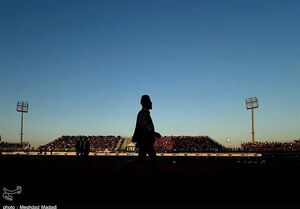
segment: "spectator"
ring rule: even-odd
[[[89,155],[90,149],[90,145],[89,141],[85,138],[83,141],[83,148],[82,146],[83,151],[83,155],[87,157]]]
[[[76,156],[79,156],[81,151],[80,152],[80,147],[81,141],[79,138],[76,142],[75,148],[76,152]]]

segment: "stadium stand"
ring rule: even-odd
[[[130,138],[126,138],[122,139],[122,140],[120,144],[119,150],[122,151],[122,150],[126,150],[126,146],[131,143],[132,139]]]
[[[251,142],[243,143],[241,144],[241,148],[243,151],[247,151],[254,152],[252,151],[259,152],[295,152],[300,151],[300,140],[295,140],[291,142],[267,141],[265,142]]]
[[[3,151],[20,151],[29,150],[31,146],[28,142],[23,142],[23,144],[17,143],[0,142],[0,150]]]
[[[192,152],[219,151],[224,150],[224,146],[220,144],[211,138],[207,136],[166,136],[168,137],[163,137],[160,139],[156,141],[155,146],[157,150],[157,151],[164,152]]]
[[[39,147],[39,149],[48,150],[52,149],[54,151],[70,151],[75,149],[75,144],[77,140],[83,139],[87,139],[90,143],[90,148],[92,152],[107,151],[113,151],[117,148],[118,142],[123,138],[120,136],[114,136],[108,135],[110,136],[63,136],[45,145]]]
[[[131,143],[131,138],[124,138],[120,136],[62,136],[47,144],[39,147],[39,149],[47,150],[60,151],[74,151],[76,141],[80,139],[85,139],[89,140],[91,147],[91,152],[112,151],[125,151],[126,146]],[[155,141],[155,147],[157,151],[161,153],[182,152],[191,152],[220,151],[225,150],[223,146],[214,140],[207,136],[164,136]]]
[[[174,144],[172,138],[173,140],[173,137],[165,136],[161,137],[160,139],[156,140],[155,145],[156,151],[159,152],[164,153],[173,152],[174,146]]]

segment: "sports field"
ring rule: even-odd
[[[266,154],[260,157],[183,157],[177,156],[159,157],[157,166],[152,166],[149,161],[142,164],[131,163],[136,157],[128,156],[90,156],[86,158],[79,158],[75,156],[57,156],[7,155],[1,155],[1,186],[12,189],[18,186],[22,186],[22,193],[15,196],[14,203],[29,204],[39,204],[89,203],[156,202],[262,202],[295,202],[299,201],[297,189],[300,185],[299,177],[300,171],[300,159],[298,154],[290,154]]]

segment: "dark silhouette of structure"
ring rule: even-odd
[[[141,98],[140,104],[142,105],[142,109],[138,112],[135,130],[132,139],[133,142],[136,142],[136,146],[138,149],[138,161],[140,162],[144,161],[147,154],[148,154],[150,158],[152,163],[156,162],[156,152],[154,147],[155,139],[161,137],[161,135],[155,131],[154,125],[152,119],[150,115],[150,111],[152,108],[152,102],[149,96],[144,94]]]

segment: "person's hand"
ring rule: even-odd
[[[161,138],[161,136],[157,131],[155,134],[156,139],[157,138]]]

